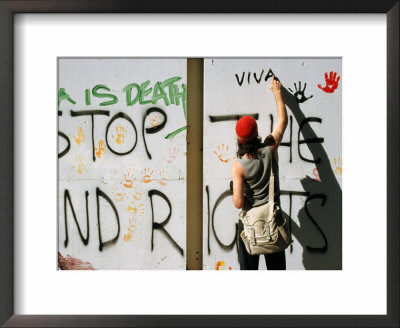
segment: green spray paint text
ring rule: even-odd
[[[125,94],[126,106],[130,107],[138,103],[142,105],[147,104],[157,104],[161,99],[166,107],[172,104],[178,106],[182,104],[185,119],[187,115],[186,102],[187,104],[187,91],[186,84],[182,83],[180,86],[176,83],[183,78],[177,76],[176,77],[172,77],[162,82],[157,82],[151,86],[151,81],[148,80],[140,84],[136,83],[131,83],[124,87],[123,91]],[[113,105],[119,102],[117,95],[113,94],[110,89],[104,84],[98,84],[91,89],[86,89],[84,94],[85,102],[87,106],[91,105],[92,97],[105,100],[98,104],[100,106],[108,106]],[[66,100],[73,104],[77,103],[65,90],[64,88],[59,88],[58,103]]]

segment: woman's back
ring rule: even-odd
[[[244,190],[244,201],[243,210],[248,210],[254,207],[260,206],[268,202],[270,173],[271,171],[271,162],[272,162],[275,179],[274,188],[274,194],[275,202],[279,202],[279,196],[280,192],[279,185],[279,171],[277,163],[275,160],[271,149],[268,146],[261,148],[256,158],[247,158],[243,157],[238,160],[244,170],[245,175]]]

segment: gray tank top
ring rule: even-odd
[[[272,159],[275,184],[274,189],[274,194],[275,202],[279,202],[280,195],[279,180],[279,171],[278,164],[274,158],[270,146],[261,148],[257,158],[251,159],[242,158],[237,160],[242,166],[245,172],[244,195],[244,201],[243,210],[248,210],[254,207],[260,206],[268,202],[271,159]]]

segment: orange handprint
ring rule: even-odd
[[[152,181],[151,177],[154,172],[153,170],[149,169],[144,169],[146,170],[142,171],[143,180],[141,181],[144,183],[150,183]]]
[[[161,180],[160,178],[159,184],[163,186],[166,186],[167,184],[167,180],[169,177],[167,171],[164,170],[159,173]]]
[[[127,130],[122,126],[117,126],[116,128],[117,136],[116,138],[113,134],[112,137],[116,143],[121,144],[125,142],[125,137]]]
[[[84,131],[82,127],[80,125],[77,130],[78,134],[77,136],[73,136],[73,137],[78,145],[80,145],[85,139]]]
[[[328,93],[332,93],[338,88],[338,84],[340,79],[340,76],[337,77],[337,79],[336,79],[337,73],[332,71],[329,74],[329,78],[327,71],[325,74],[325,78],[326,86],[324,87],[321,86],[321,84],[318,84],[318,87],[324,91]]]
[[[124,242],[129,242],[131,240],[132,236],[136,229],[136,223],[137,219],[135,218],[130,218],[129,221],[129,226],[127,228],[128,232],[124,235]]]
[[[98,148],[95,147],[96,156],[99,158],[105,153],[105,144],[103,140],[99,140],[98,143]]]
[[[124,177],[125,181],[120,183],[122,184],[122,185],[127,188],[132,188],[133,184],[134,176],[132,172],[128,172],[126,175],[124,172]]]
[[[129,205],[128,206],[126,210],[129,212],[133,212],[133,214],[141,216],[144,214],[145,210],[145,208],[143,204],[142,203],[138,205],[133,207]],[[134,202],[130,203],[133,204],[133,203]]]
[[[219,160],[225,163],[227,163],[236,157],[229,158],[227,154],[228,150],[229,150],[229,146],[224,144],[223,144],[220,146],[218,146],[218,151],[214,151],[214,152],[217,156]]]

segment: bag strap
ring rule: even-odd
[[[268,202],[274,202],[274,182],[273,165],[273,157],[272,159],[273,153],[271,149],[270,148],[271,154],[271,168],[269,184],[269,197]]]

